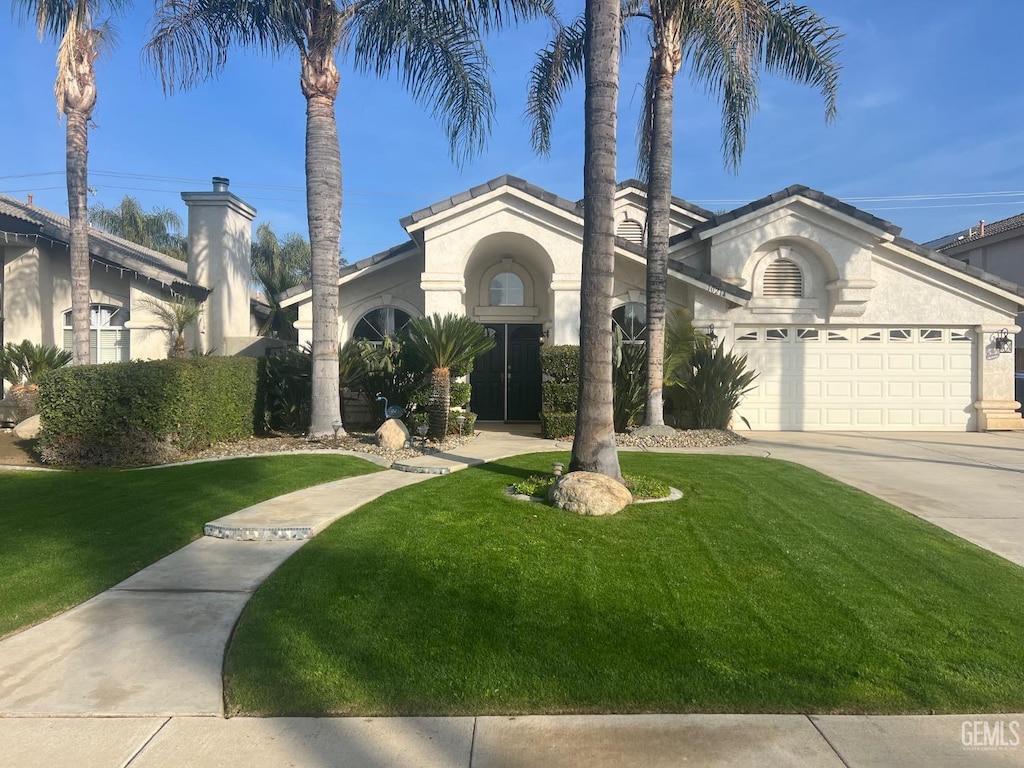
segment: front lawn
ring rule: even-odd
[[[506,498],[502,489],[517,479],[548,470],[564,453],[517,457],[395,491],[334,524],[282,566],[256,594],[237,626],[226,663],[228,712],[265,715],[427,715],[587,712],[841,712],[874,713],[1023,711],[1024,699],[1024,570],[883,502],[797,465],[762,458],[621,453],[623,470],[662,479],[686,493],[681,501],[633,506],[613,518],[588,518]]]
[[[380,470],[375,464],[353,457],[300,455],[240,459],[136,471],[101,469],[54,473],[0,471],[0,637],[35,623],[103,591],[202,535],[202,524],[261,501],[305,487]]]

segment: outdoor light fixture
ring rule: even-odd
[[[416,429],[419,436],[421,440],[421,450],[425,450],[426,437],[429,427],[427,424],[419,424]]]
[[[542,331],[542,332],[539,338],[539,342],[542,346],[548,341],[550,331],[546,329]]]
[[[994,348],[998,353],[1003,354],[1011,353],[1013,348],[1013,344],[1012,340],[1009,336],[1008,330],[1005,328],[993,334],[993,344]]]
[[[554,476],[557,477],[561,476],[563,472],[564,466],[562,462],[554,462],[552,470]]]
[[[713,344],[718,340],[718,336],[715,331],[715,328],[713,324],[709,324],[705,333],[710,342]]]
[[[466,421],[466,417],[460,413],[455,420],[458,426],[460,437],[462,436],[463,432],[463,428]]]
[[[334,434],[334,441],[336,442],[338,438],[338,434],[341,429],[343,425],[342,421],[338,420],[332,422],[332,426]]]

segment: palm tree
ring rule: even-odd
[[[273,53],[299,51],[301,89],[306,101],[306,194],[311,252],[313,389],[310,438],[336,434],[331,423],[340,421],[338,366],[338,262],[340,250],[342,177],[335,107],[340,78],[335,59],[338,52],[350,54],[357,71],[384,77],[395,70],[412,96],[440,119],[449,138],[453,157],[461,162],[479,150],[489,130],[495,101],[487,77],[488,61],[479,35],[506,20],[553,13],[551,0],[295,0],[165,0],[158,6],[154,31],[145,51],[160,72],[165,91],[191,86],[222,71],[232,46],[249,46]]]
[[[95,24],[95,15],[105,7],[113,15],[126,6],[124,0],[14,0],[23,17],[34,19],[40,39],[50,38],[58,42],[57,73],[54,89],[58,110],[66,117],[66,179],[70,228],[69,241],[71,280],[73,359],[75,365],[89,364],[90,314],[90,270],[88,232],[88,127],[96,101],[97,91],[93,65],[105,41],[110,37],[108,24]]]
[[[277,338],[293,342],[298,340],[294,323],[297,318],[297,310],[293,308],[282,308],[278,299],[279,294],[310,279],[311,267],[310,244],[296,232],[285,235],[283,240],[279,239],[270,223],[264,222],[257,227],[256,238],[251,247],[253,279],[261,286],[265,298],[272,308],[270,314],[259,331],[263,335],[270,334]]]
[[[584,219],[580,325],[581,331],[580,384],[575,435],[569,469],[597,472],[622,482],[615,440],[613,416],[612,299],[614,284],[614,198],[616,190],[616,134],[620,47],[620,0],[586,0],[585,35],[582,49],[585,65]]]
[[[111,234],[184,261],[187,259],[187,240],[182,234],[182,220],[173,210],[155,207],[150,213],[143,209],[138,200],[126,194],[117,207],[109,208],[99,205],[90,212],[89,217],[93,225]]]
[[[644,110],[640,124],[639,172],[647,181],[647,382],[646,426],[664,426],[663,392],[667,274],[672,190],[674,78],[688,60],[693,81],[702,85],[721,102],[723,152],[728,168],[738,170],[750,121],[757,106],[758,67],[819,89],[824,99],[826,121],[835,119],[839,69],[838,58],[840,33],[810,9],[775,0],[647,0],[646,7],[635,0],[625,0],[623,18],[648,18],[653,49],[646,76]],[[567,82],[578,75],[583,31],[582,19],[561,30],[539,57],[531,78],[529,112],[533,120],[533,146],[544,154],[550,150],[551,121]]]
[[[145,305],[157,318],[160,324],[159,328],[169,334],[171,344],[168,355],[169,358],[187,358],[189,355],[184,334],[188,327],[197,322],[202,315],[203,305],[196,300],[186,296],[175,296],[168,304],[151,299],[143,299],[140,303]]]
[[[476,357],[490,350],[495,344],[494,340],[487,336],[482,325],[465,316],[449,314],[410,320],[402,331],[403,338],[413,352],[431,371],[431,393],[429,405],[429,435],[436,440],[444,440],[447,434],[448,420],[450,409],[450,378],[452,369],[467,370]]]

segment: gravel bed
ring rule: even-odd
[[[674,448],[703,448],[722,447],[745,444],[749,440],[731,431],[709,429],[695,430],[676,430],[673,436],[654,436],[638,437],[630,433],[616,434],[616,444],[621,447]]]
[[[475,434],[462,437],[452,437],[443,444],[428,440],[421,450],[419,437],[412,439],[415,447],[392,451],[383,450],[376,442],[374,434],[349,431],[347,436],[337,438],[311,439],[299,436],[274,434],[265,436],[258,436],[230,443],[221,443],[183,457],[183,459],[200,459],[278,453],[294,451],[343,450],[372,454],[394,462],[447,451],[474,439]]]

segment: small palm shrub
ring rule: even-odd
[[[188,328],[199,320],[203,313],[203,305],[195,299],[185,296],[174,296],[170,302],[162,302],[151,299],[143,299],[140,304],[145,305],[155,316],[159,325],[160,329],[168,333],[171,343],[168,354],[168,358],[177,358],[182,359],[191,356],[186,345],[185,332]]]
[[[43,373],[60,368],[70,363],[73,357],[72,353],[50,345],[37,345],[29,340],[23,340],[20,344],[8,343],[0,350],[0,379],[4,379],[12,383],[10,394],[15,406],[15,420],[22,421],[38,414],[38,379]]]
[[[695,429],[727,429],[734,410],[738,407],[743,395],[752,390],[752,384],[759,374],[747,368],[747,357],[731,351],[726,352],[723,345],[717,345],[706,337],[697,339],[693,353],[686,365],[676,367],[671,373],[670,383],[675,390],[684,408],[692,412]]]

